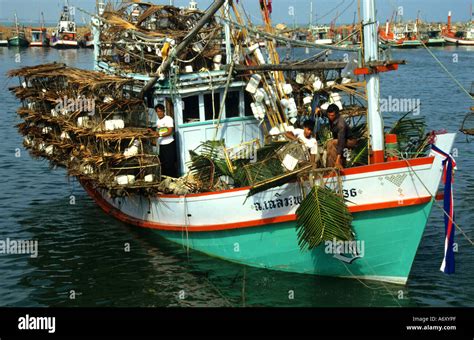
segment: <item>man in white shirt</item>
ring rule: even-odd
[[[158,119],[156,124],[158,132],[160,136],[158,139],[159,149],[159,156],[161,164],[161,171],[162,175],[177,177],[176,170],[176,146],[174,138],[174,123],[173,118],[165,114],[165,107],[161,104],[157,104],[155,107]]]
[[[304,145],[307,149],[310,155],[310,159],[311,163],[315,164],[318,153],[318,144],[316,139],[314,136],[314,125],[315,127],[314,121],[310,120],[306,120],[303,124],[303,129],[295,129],[286,133],[287,137],[292,140],[297,140]]]

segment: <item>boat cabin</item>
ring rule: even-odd
[[[257,139],[263,142],[263,132],[253,114],[250,105],[253,99],[245,90],[245,83],[240,81],[232,82],[228,88],[222,113],[219,120],[219,112],[224,98],[225,86],[221,85],[214,88],[209,88],[209,77],[215,76],[214,81],[225,76],[222,71],[213,71],[209,73],[186,75],[180,77],[180,83],[194,82],[195,86],[182,89],[177,93],[172,95],[168,92],[156,90],[153,105],[150,105],[150,115],[149,119],[152,126],[156,126],[157,117],[152,107],[161,102],[166,108],[166,114],[174,118],[175,132],[174,137],[176,142],[178,165],[178,172],[181,176],[187,172],[187,164],[190,160],[189,150],[194,150],[202,143],[209,140],[224,140],[227,148]]]
[[[30,46],[46,46],[48,38],[47,37],[47,29],[45,28],[31,28],[31,41]]]

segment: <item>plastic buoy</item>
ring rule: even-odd
[[[399,159],[398,154],[398,148],[397,135],[395,134],[386,134],[385,137],[385,149],[387,160],[388,161],[395,161]]]

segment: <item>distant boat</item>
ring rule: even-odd
[[[441,28],[437,28],[430,26],[429,26],[424,34],[424,37],[423,42],[428,46],[443,46],[446,42],[444,38],[442,37],[441,32]]]
[[[67,0],[63,8],[57,28],[53,34],[50,44],[51,47],[58,48],[78,48],[79,46],[77,38],[76,24],[74,20],[73,8],[69,6]]]
[[[46,28],[31,28],[31,32],[32,40],[30,43],[30,47],[48,47],[49,45],[49,39]]]
[[[451,12],[448,12],[448,20],[447,27],[442,31],[442,35],[445,40],[450,43],[460,45],[474,45],[474,22],[471,20],[465,28],[457,31],[452,31],[451,18]]]
[[[87,32],[83,37],[79,43],[81,47],[86,48],[93,48],[94,46],[92,33],[91,32]]]
[[[8,45],[10,46],[27,47],[29,46],[29,42],[26,36],[24,27],[20,28],[16,12],[15,13],[15,35],[9,38],[8,41]]]
[[[49,45],[49,38],[47,33],[47,29],[44,26],[44,20],[43,13],[41,13],[42,19],[40,28],[31,28],[31,39],[30,46],[33,47],[48,47]]]
[[[404,25],[401,23],[394,25],[393,32],[391,26],[391,21],[387,20],[385,28],[379,28],[379,36],[382,42],[390,46],[398,48],[416,48],[421,46],[422,42],[418,38],[418,28],[416,22],[412,27],[409,23]]]
[[[316,26],[310,26],[310,32],[314,38],[314,42],[317,44],[324,45],[331,45],[334,43],[333,39],[329,37],[330,29],[330,27],[325,25],[320,25]]]
[[[0,46],[8,46],[8,40],[4,39],[3,38],[3,33],[0,32]]]

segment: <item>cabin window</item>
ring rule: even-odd
[[[187,97],[183,98],[183,123],[187,123],[195,121],[199,121],[200,117],[199,110],[199,97],[197,96],[189,96],[191,97]]]
[[[230,118],[239,117],[240,115],[240,92],[238,91],[229,91],[227,94],[225,103],[226,113],[226,118]]]
[[[205,118],[206,122],[208,120],[217,119],[219,114],[220,106],[220,94],[218,93],[214,93],[214,102],[213,102],[211,93],[204,95],[204,100]],[[214,110],[216,111],[213,111],[213,104],[214,106]],[[215,117],[212,116],[215,115]]]
[[[246,91],[245,90],[244,94],[245,116],[253,116],[253,113],[251,109],[251,104],[253,101],[253,100],[250,94]]]

